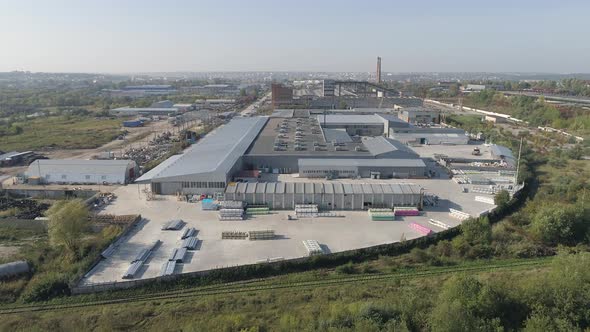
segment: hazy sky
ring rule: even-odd
[[[376,55],[383,57],[383,71],[400,72],[416,71],[571,72],[590,72],[590,0],[569,1],[565,0],[457,1],[450,0],[432,1],[408,0],[403,1],[291,0],[192,1],[172,0],[0,0],[0,71],[21,70],[61,72],[114,72],[210,71],[374,71]]]

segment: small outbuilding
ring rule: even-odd
[[[40,184],[49,184],[53,183],[62,184],[124,184],[129,183],[134,180],[138,172],[137,164],[131,160],[93,160],[57,159],[48,159],[46,160],[37,160],[30,165],[26,172],[26,179],[35,179]]]

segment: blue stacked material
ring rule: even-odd
[[[176,266],[176,261],[171,260],[164,263],[162,267],[160,272],[160,276],[165,276],[174,274]]]
[[[194,228],[190,227],[192,228],[186,228],[181,236],[181,239],[187,239],[185,238],[191,237],[196,235],[198,231]]]
[[[183,228],[184,224],[185,224],[183,220],[179,219],[174,219],[176,220],[172,220],[166,223],[162,226],[162,230],[179,230]]]
[[[213,199],[203,199],[202,202],[202,210],[217,210],[218,208],[218,206]]]
[[[189,237],[185,239],[184,240],[182,246],[184,248],[186,248],[192,250],[196,249],[198,243],[198,239],[195,237]]]
[[[123,276],[123,279],[133,279],[143,264],[143,262],[141,261],[136,261],[132,263],[131,264],[128,269]]]
[[[143,121],[141,120],[132,120],[128,121],[124,121],[123,124],[124,127],[139,127],[143,126]]]

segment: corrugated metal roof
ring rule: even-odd
[[[40,159],[42,160],[37,160],[30,164],[26,172],[27,176],[43,176],[43,174],[52,173],[69,173],[92,174],[101,174],[105,175],[110,174],[125,174],[127,169],[131,167],[135,167],[135,162],[131,160],[88,160],[66,159]],[[41,174],[39,174],[39,170],[41,170]]]
[[[514,158],[512,153],[510,149],[504,146],[494,144],[490,146],[491,150],[491,153],[495,156],[503,156],[507,158]]]
[[[425,163],[420,159],[345,159],[339,158],[335,159],[329,158],[303,158],[298,160],[299,167],[333,166],[335,167],[339,166],[358,167],[426,167]]]
[[[324,123],[333,125],[338,124],[363,124],[384,125],[384,119],[376,115],[368,115],[348,114],[344,115],[334,114],[323,114],[317,116],[319,122],[322,126]]]
[[[348,143],[349,143],[353,141],[352,139],[344,129],[337,129],[323,128],[324,135],[326,143],[327,142]]]
[[[231,193],[235,190],[229,187],[237,187],[238,194],[241,190],[250,194],[259,193],[273,194],[271,193],[281,194],[285,192],[284,188],[287,188],[286,193],[305,194],[363,194],[405,194],[412,195],[419,194],[421,190],[420,185],[403,183],[385,184],[370,184],[354,183],[354,184],[334,182],[295,182],[297,183],[289,182],[286,183],[282,182],[252,182],[250,183],[239,183],[238,186],[228,186],[225,193]]]
[[[412,149],[396,140],[388,139],[384,137],[375,137],[373,138],[364,139],[363,143],[370,153],[375,156],[396,151],[400,151],[400,154],[405,154],[409,156],[419,156]]]
[[[209,134],[199,142],[188,149],[181,156],[176,158],[165,167],[157,172],[148,172],[137,181],[147,181],[159,179],[164,179],[187,175],[208,173],[227,174],[252,143],[268,119],[267,117],[252,117],[246,118],[238,117]]]

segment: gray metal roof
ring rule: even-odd
[[[29,154],[33,152],[31,151],[27,151],[23,152],[11,151],[13,152],[8,152],[0,155],[0,160],[4,160],[19,156]]]
[[[420,159],[354,159],[332,158],[303,158],[298,160],[299,167],[329,166],[360,167],[426,167],[425,163]]]
[[[494,144],[490,146],[491,150],[491,153],[495,156],[499,156],[497,157],[503,156],[507,158],[514,158],[512,153],[510,149],[504,146]]]
[[[377,156],[383,154],[392,152],[397,151],[402,155],[407,155],[407,157],[415,156],[417,159],[418,154],[412,150],[412,149],[396,140],[388,139],[380,136],[378,137],[364,139],[363,142],[364,145],[369,151],[372,155]]]
[[[348,125],[362,124],[365,125],[369,124],[378,125],[384,125],[384,119],[377,115],[368,115],[348,114],[344,115],[332,114],[327,114],[325,115],[318,115],[317,118],[321,125],[325,124],[324,123],[333,125],[337,124]]]
[[[166,162],[166,167],[159,168],[157,167],[140,177],[136,182],[145,182],[158,179],[164,179],[195,174],[212,173],[226,175],[245,152],[251,144],[265,124],[268,118],[266,117],[250,117],[246,118],[238,117],[205,136],[202,140],[188,149],[179,157],[170,157],[174,160]]]
[[[324,135],[326,143],[327,142],[348,143],[352,142],[352,139],[346,131],[345,129],[339,129],[323,128]]]
[[[37,160],[30,164],[26,172],[26,176],[43,176],[43,174],[52,173],[70,173],[93,174],[101,174],[105,175],[110,174],[124,175],[128,168],[135,167],[135,162],[131,160],[89,160],[67,159],[40,159],[42,160]],[[40,169],[41,174],[38,173]]]

